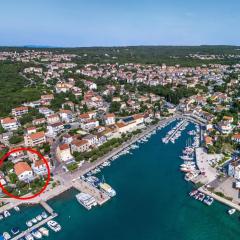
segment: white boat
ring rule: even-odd
[[[106,183],[100,183],[99,185],[100,189],[108,195],[108,196],[113,197],[116,195],[116,191],[109,185]]]
[[[4,240],[8,240],[12,238],[11,237],[9,233],[8,232],[4,232],[3,234]]]
[[[5,218],[11,216],[10,212],[6,210],[6,211],[3,212]]]
[[[31,220],[34,224],[37,223],[37,219],[35,218],[34,218]]]
[[[41,239],[42,237],[42,236],[41,232],[37,230],[34,230],[30,233],[32,233],[33,237],[37,239]]]
[[[20,211],[20,208],[17,206],[16,207],[15,205],[14,210],[18,212]]]
[[[55,221],[53,220],[51,220],[47,222],[48,227],[55,232],[57,232],[61,230],[61,226]]]
[[[39,215],[35,218],[39,221],[41,221],[42,220],[42,216],[40,215]]]
[[[49,230],[47,228],[43,227],[42,226],[39,230],[43,236],[49,236]]]
[[[32,221],[31,220],[26,222],[27,227],[32,227],[33,225]]]
[[[42,218],[45,219],[48,217],[47,213],[45,211],[41,213]]]
[[[95,198],[89,194],[81,192],[82,193],[77,194],[76,197],[77,201],[87,209],[89,210],[93,207],[91,206],[96,206],[97,204],[97,202]]]
[[[1,213],[0,215],[0,219],[1,221],[4,217]]]
[[[25,235],[25,239],[28,240],[34,240],[34,238],[31,233],[29,233]]]
[[[228,209],[228,214],[231,215],[233,215],[236,211],[237,210],[233,208],[229,210]]]

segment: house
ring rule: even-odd
[[[36,127],[30,127],[26,129],[26,133],[29,134],[36,133],[37,130]]]
[[[72,153],[75,152],[84,152],[89,150],[89,146],[90,146],[89,142],[86,140],[81,140],[75,139],[77,140],[73,140],[71,144],[71,149]]]
[[[73,156],[71,154],[70,148],[68,144],[62,144],[58,146],[56,151],[56,155],[60,162],[61,161],[65,163],[68,164],[75,162],[75,160]]]
[[[59,113],[61,120],[62,121],[68,123],[73,122],[74,118],[73,117],[72,111],[70,110],[61,109],[59,112]]]
[[[218,125],[218,127],[221,133],[224,134],[230,134],[232,132],[233,128],[232,124],[230,122],[226,121],[227,122],[220,122]]]
[[[15,151],[17,152],[12,152],[10,156],[9,157],[10,160],[14,163],[16,163],[23,160],[26,156],[24,152],[25,151]],[[11,149],[10,150],[11,152]]]
[[[94,129],[94,128],[99,126],[99,121],[94,119],[89,119],[91,120],[88,120],[83,123],[81,123],[81,128],[84,130],[90,130]]]
[[[66,133],[63,137],[62,135],[62,142],[65,143],[69,144],[73,141],[73,137],[70,135]]]
[[[42,107],[40,108],[39,109],[39,113],[40,113],[44,115],[46,116],[44,117],[50,116],[48,115],[54,114],[54,112],[48,108],[46,107]]]
[[[4,129],[8,131],[13,131],[18,129],[19,125],[19,124],[16,118],[12,118],[9,117],[1,119],[1,124]]]
[[[13,108],[12,111],[12,115],[16,117],[19,117],[27,113],[28,113],[28,107],[24,106],[19,106],[21,107]]]
[[[37,118],[39,119],[34,119],[32,122],[33,125],[40,125],[46,123],[46,119],[44,118]]]
[[[107,114],[106,114],[104,118],[105,122],[106,125],[110,125],[115,124],[115,114],[113,113],[109,113]]]
[[[64,127],[63,123],[62,122],[58,122],[47,126],[48,133],[47,134],[51,136],[55,136],[61,132],[63,131]]]
[[[89,134],[85,136],[81,139],[88,141],[88,142],[90,146],[93,145],[97,145],[98,144],[98,140],[97,136],[92,134]]]
[[[30,134],[24,136],[24,141],[26,146],[32,147],[40,145],[46,142],[46,139],[45,134],[42,130],[41,132],[38,132]]]
[[[40,160],[34,161],[32,165],[32,169],[35,174],[38,175],[43,176],[48,174],[48,170],[46,165],[44,161],[41,158]],[[49,161],[47,160],[49,159],[45,159],[48,161],[48,165],[51,170],[51,167],[49,166],[51,166]]]
[[[235,134],[232,136],[232,140],[238,143],[240,143],[240,134],[238,133],[239,134]]]
[[[48,124],[52,124],[60,122],[60,116],[59,118],[58,114],[51,114],[53,115],[49,115],[47,118],[47,120]]]
[[[14,165],[14,171],[20,181],[29,182],[33,180],[34,179],[33,172],[31,168],[28,164],[29,163],[23,162],[19,162]]]
[[[204,138],[206,146],[211,145],[212,146],[213,145],[213,141],[212,137],[208,136],[204,136],[206,137]]]

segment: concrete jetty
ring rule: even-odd
[[[40,200],[40,203],[45,210],[50,214],[53,215],[54,214],[54,210],[48,205],[48,203],[42,200],[41,202]]]
[[[73,181],[73,187],[81,192],[87,193],[94,197],[99,205],[101,206],[102,205],[110,199],[111,198],[107,195],[103,193],[98,189],[86,182],[80,179],[78,180]]]
[[[52,215],[38,223],[34,225],[30,228],[22,232],[16,236],[10,239],[14,240],[17,240],[23,237],[27,234],[36,229],[39,228],[45,224],[50,220],[51,220],[57,216],[57,214],[54,214]]]

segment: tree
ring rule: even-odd
[[[23,141],[23,137],[14,135],[15,136],[12,136],[9,140],[9,141],[11,144],[15,144],[19,143]]]
[[[121,106],[120,102],[112,102],[110,106],[110,107],[109,111],[112,112],[119,112]]]

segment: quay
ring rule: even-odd
[[[110,197],[93,186],[86,182],[80,179],[73,181],[73,187],[81,192],[87,193],[94,197],[99,205],[101,206],[102,205],[110,199]]]
[[[240,205],[232,202],[232,201],[229,200],[220,196],[219,196],[216,194],[208,190],[204,187],[201,187],[197,190],[205,194],[206,195],[208,195],[218,201],[230,207],[231,208],[233,208],[240,212]]]
[[[22,232],[16,236],[10,239],[15,240],[17,240],[25,236],[27,234],[32,232],[30,231],[32,231],[39,228],[45,224],[49,221],[58,216],[56,215],[58,214],[54,214],[52,215],[38,223],[26,230]]]
[[[50,214],[53,215],[54,214],[54,210],[46,203],[48,202],[46,202],[42,200],[41,199],[40,203],[45,210]]]

